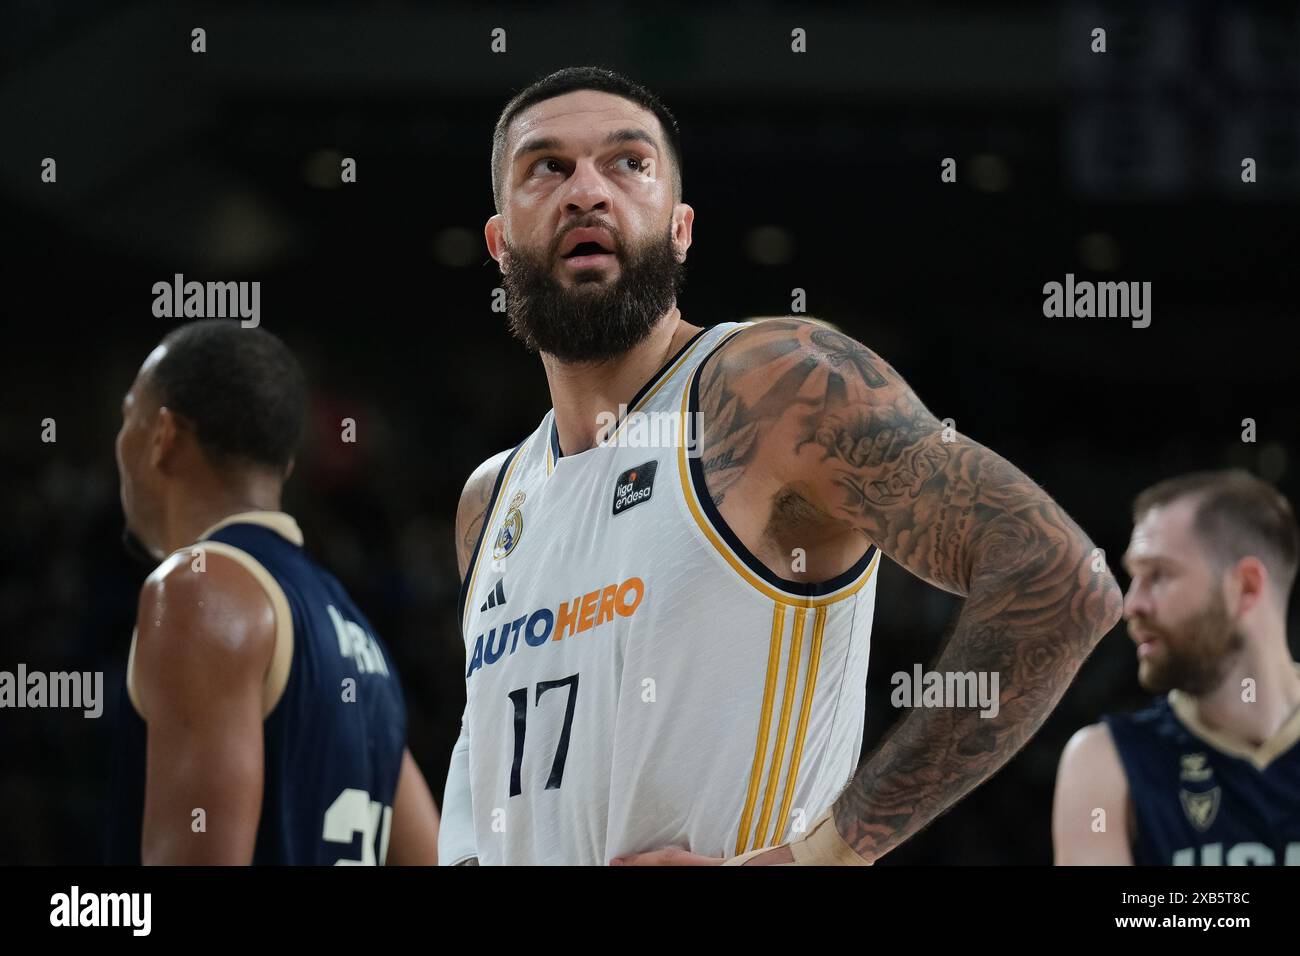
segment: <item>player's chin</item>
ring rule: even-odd
[[[1138,683],[1148,693],[1158,694],[1167,692],[1170,688],[1166,669],[1158,662],[1149,658],[1140,662],[1138,668]]]

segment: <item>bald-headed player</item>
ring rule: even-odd
[[[405,746],[405,704],[392,658],[339,583],[307,556],[297,524],[279,506],[304,418],[304,382],[298,363],[277,338],[263,330],[212,318],[173,330],[147,358],[124,400],[116,450],[127,530],[159,563],[142,588],[119,722],[108,849],[110,862],[158,864],[435,864],[438,816],[426,784]]]
[[[758,852],[757,861],[869,862],[913,834],[1001,766],[1040,725],[1095,642],[1119,619],[1121,595],[1109,572],[1093,572],[1089,539],[1043,491],[1005,460],[964,436],[944,430],[893,368],[864,346],[815,322],[793,319],[705,326],[686,321],[676,303],[695,213],[683,200],[677,124],[657,97],[612,72],[581,67],[552,74],[511,99],[496,125],[491,166],[497,213],[486,222],[486,242],[503,275],[510,329],[544,364],[553,405],[532,434],[473,473],[457,515],[467,706],[444,801],[442,860],[452,863],[720,862]],[[974,709],[918,710],[859,768],[870,630],[881,553],[932,584],[968,598],[939,669],[1000,672],[1001,713],[987,720]],[[663,437],[684,419],[690,430],[683,441]]]
[[[1063,753],[1057,781],[1053,824],[1056,861],[1063,864],[1212,865],[1300,865],[1300,675],[1286,643],[1286,606],[1297,568],[1298,534],[1292,506],[1272,486],[1242,470],[1196,473],[1162,482],[1139,495],[1134,504],[1134,531],[1123,563],[1133,578],[1125,599],[1125,616],[1137,650],[1139,680],[1144,689],[1164,696],[1134,715],[1110,715],[1075,734]]]

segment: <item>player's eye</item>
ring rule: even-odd
[[[558,159],[551,157],[543,157],[535,162],[530,169],[530,175],[534,175],[562,171],[562,164]]]
[[[648,166],[647,162],[640,157],[634,154],[628,154],[619,158],[618,163],[629,163],[632,165],[625,167],[628,171],[635,172],[644,172]]]

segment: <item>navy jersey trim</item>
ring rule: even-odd
[[[754,556],[735,534],[716,507],[706,485],[702,455],[690,455],[688,459],[691,480],[699,503],[707,519],[735,554],[751,572],[771,586],[800,597],[818,597],[836,592],[852,584],[866,571],[877,550],[875,543],[869,546],[861,558],[845,571],[828,581],[818,583],[793,581],[778,576]],[[689,385],[688,411],[685,424],[687,448],[698,448],[703,436],[694,435],[695,425],[699,418],[699,384],[705,366],[730,338],[719,343],[700,361],[693,373]]]
[[[558,430],[553,414],[552,416],[552,427],[550,431],[550,444],[553,460],[557,461],[564,456],[559,443]]]
[[[627,412],[631,412],[645,396],[686,352],[704,335],[716,327],[716,325],[701,329],[684,344],[661,367],[636,393],[626,406]],[[552,427],[550,433],[550,445],[554,460],[557,461],[564,456],[559,443],[558,428],[552,414]],[[607,434],[613,434],[627,416],[621,416]]]
[[[470,580],[477,562],[484,538],[488,531],[489,520],[499,495],[504,478],[512,462],[527,439],[525,438],[512,450],[503,463],[494,482],[494,486],[486,506],[484,524],[481,528],[460,586],[458,597],[458,621],[462,630],[464,620]]]

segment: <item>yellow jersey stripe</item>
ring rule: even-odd
[[[820,607],[815,610],[815,615],[808,670],[805,682],[801,709],[785,792],[769,845],[777,845],[782,842],[784,831],[788,825],[790,810],[797,783],[803,748],[808,728],[809,717],[814,696],[819,668],[827,612],[825,607]]]
[[[776,686],[785,616],[785,606],[777,602],[774,609],[763,701],[746,801],[739,828],[735,854],[739,855],[746,851],[747,841],[766,755],[767,741]]]
[[[781,773],[800,666],[803,635],[808,608],[800,607],[795,610],[781,714],[774,743],[774,753],[761,813],[754,837],[754,847],[764,846],[763,837],[767,830],[777,791],[781,782]]]

